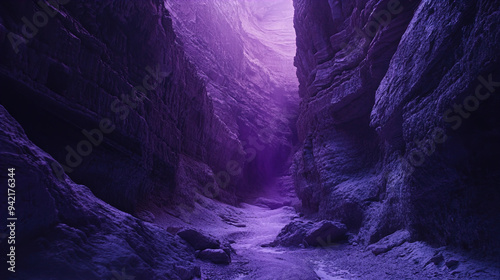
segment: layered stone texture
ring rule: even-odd
[[[164,3],[172,13],[174,27],[182,42],[188,56],[207,83],[207,92],[213,100],[215,113],[234,135],[240,140],[245,151],[246,164],[243,170],[243,180],[238,181],[231,177],[231,185],[237,185],[241,193],[261,186],[281,172],[290,154],[295,136],[294,125],[298,101],[296,95],[298,85],[293,64],[294,51],[293,6],[290,0],[269,1],[203,0],[192,0],[184,1],[168,0]]]
[[[212,169],[224,169],[231,159],[243,166],[244,156],[242,145],[227,127],[215,114],[204,84],[187,58],[174,33],[169,13],[163,5],[163,0],[139,1],[60,1],[41,8],[35,1],[5,1],[0,4],[0,79],[2,86],[1,103],[20,122],[30,139],[55,158],[64,168],[57,171],[61,177],[65,172],[74,180],[91,188],[97,196],[121,209],[132,211],[138,203],[152,193],[172,193],[186,178],[178,178],[179,155],[183,155]],[[34,14],[51,13],[44,25]],[[29,36],[25,43],[18,44],[13,34]],[[227,187],[219,196],[234,200]]]
[[[7,168],[15,168],[15,208],[15,244],[7,242],[7,238],[2,233],[0,247],[3,252],[10,252],[10,246],[15,246],[15,274],[6,270],[5,255],[3,256],[2,279],[191,279],[199,269],[193,263],[193,249],[179,238],[152,224],[144,222],[109,205],[94,196],[87,187],[75,183],[65,175],[62,180],[52,171],[52,164],[59,164],[49,155],[28,140],[21,126],[0,105],[0,120],[2,124],[0,128],[0,155],[2,159],[0,167],[3,171],[0,177],[3,182],[7,182]],[[6,222],[7,217],[7,199],[2,199],[0,205],[4,210],[0,216]]]
[[[403,228],[409,229],[413,237],[440,244],[452,244],[471,249],[498,249],[499,220],[500,190],[497,186],[500,166],[495,163],[500,151],[497,143],[500,136],[498,116],[494,108],[498,107],[499,56],[498,1],[453,2],[439,1],[329,1],[295,0],[295,26],[297,33],[297,54],[295,60],[300,86],[300,114],[297,124],[301,148],[296,154],[293,167],[296,189],[306,208],[327,218],[340,220],[363,241],[370,243]]]

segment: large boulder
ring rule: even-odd
[[[347,227],[343,224],[338,222],[328,221],[321,221],[321,222],[314,224],[312,228],[308,230],[304,239],[305,243],[306,241],[308,246],[326,246],[330,244],[335,241],[339,241],[345,238],[345,234],[347,233]]]
[[[338,222],[325,220],[324,221],[316,222],[309,221],[309,222],[299,220],[297,221],[292,221],[283,228],[274,241],[269,246],[283,246],[287,247],[304,245],[305,246],[321,246],[325,247],[345,239],[347,231],[347,227],[343,224]]]
[[[209,261],[216,264],[228,264],[232,261],[229,255],[225,250],[221,249],[206,249],[201,251],[197,254],[197,258],[201,259],[202,260]]]
[[[276,238],[270,245],[273,246],[283,246],[287,247],[292,246],[298,246],[303,243],[307,228],[310,227],[310,224],[305,223],[302,221],[292,221],[283,228],[280,232]]]
[[[195,250],[214,249],[220,249],[220,242],[214,237],[210,235],[206,234],[194,229],[183,229],[176,234],[179,236],[192,246]]]

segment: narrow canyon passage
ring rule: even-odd
[[[500,279],[500,229],[500,113],[500,81],[500,0],[456,1],[407,0],[56,0],[0,1],[0,183],[6,190],[0,200],[0,220],[8,223],[0,233],[1,279],[108,280],[206,280],[475,279]]]
[[[358,189],[350,190],[359,175],[351,175],[357,171],[369,169],[378,152],[373,129],[366,125],[367,108],[375,105],[368,91],[344,108],[322,108],[318,103],[326,102],[326,88],[335,86],[335,81],[328,85],[331,71],[347,71],[357,62],[347,60],[351,65],[343,65],[354,50],[342,47],[330,63],[320,64],[321,54],[326,59],[332,56],[328,43],[321,49],[315,49],[324,44],[321,32],[329,33],[333,31],[317,29],[321,24],[332,25],[324,28],[334,28],[327,10],[338,12],[335,6],[306,1],[296,1],[295,6],[309,12],[300,29],[300,22],[293,27],[294,9],[292,1],[230,1],[180,2],[166,0],[166,6],[172,14],[175,29],[186,46],[186,53],[208,79],[210,96],[214,98],[214,110],[226,125],[234,130],[243,143],[250,144],[246,154],[251,154],[244,168],[244,188],[236,187],[237,204],[217,197],[215,201],[209,198],[220,192],[206,188],[195,194],[197,198],[187,206],[182,202],[166,211],[161,207],[146,207],[140,216],[155,217],[154,222],[176,235],[187,227],[225,242],[232,263],[222,267],[216,256],[200,257],[201,279],[403,279],[407,278],[424,279],[450,277],[449,273],[458,276],[470,269],[485,270],[485,274],[477,277],[491,277],[497,273],[497,267],[490,262],[465,261],[457,252],[434,248],[424,242],[410,242],[409,231],[392,229],[389,225],[367,226],[359,231],[362,215],[359,204],[351,203],[351,192],[357,192],[355,200],[380,200],[381,190],[372,191],[369,186],[374,182],[360,180]],[[383,77],[379,72],[387,71],[388,57],[395,50],[390,48],[380,50],[376,43],[371,51],[378,52],[363,90],[367,91]],[[340,191],[332,201],[320,202],[329,190],[318,190],[316,185],[328,183],[332,175],[318,169],[329,165],[339,169],[341,176],[353,177],[339,183]],[[337,145],[343,158],[333,157],[328,153],[311,149],[308,145],[335,150],[331,145]],[[311,71],[306,55],[312,51],[319,67]],[[307,120],[309,113],[315,110],[328,121]],[[396,43],[401,33],[393,38],[381,37],[381,44]],[[299,98],[297,74],[301,80],[302,108],[298,108]],[[232,178],[222,171],[217,179],[223,184]],[[400,16],[393,32],[409,23]],[[461,261],[461,270],[455,270],[452,260]],[[357,163],[344,162],[363,153]],[[405,12],[410,14],[415,7],[408,3]],[[304,71],[310,71],[314,82],[304,76]],[[310,156],[321,158],[310,166]],[[301,20],[300,10],[295,12],[295,21]],[[367,249],[365,237],[370,239],[369,243],[377,243]],[[351,47],[362,46],[361,42],[350,42]],[[311,91],[318,91],[318,96],[305,96]],[[448,261],[433,261],[439,256]],[[347,129],[342,127],[343,122],[350,124]],[[304,84],[310,84],[310,88],[304,90]],[[330,121],[340,125],[331,127]],[[343,231],[343,222],[347,227],[348,231]],[[302,185],[314,191],[301,189]],[[241,63],[247,64],[242,72]],[[351,89],[342,88],[346,93]]]

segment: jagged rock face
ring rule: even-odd
[[[181,277],[187,273],[193,273],[197,270],[193,263],[194,250],[179,238],[152,224],[144,222],[114,208],[95,197],[87,187],[76,184],[66,175],[61,181],[52,170],[52,164],[59,164],[49,155],[28,140],[21,126],[0,105],[0,145],[1,167],[6,173],[9,168],[15,168],[15,216],[19,218],[15,223],[16,239],[16,274],[3,269],[1,273],[3,279],[151,279],[192,279]],[[7,239],[2,236],[1,249],[5,252],[9,252]],[[0,206],[7,210],[7,199],[1,201]],[[2,211],[1,218],[5,221],[7,217],[7,211]],[[4,172],[1,176],[2,181],[7,182]]]
[[[296,188],[304,206],[332,219],[339,219],[352,230],[359,231],[359,238],[371,243],[401,228],[409,228],[414,236],[441,244],[455,244],[469,248],[482,249],[498,242],[500,192],[497,186],[499,173],[498,157],[500,150],[496,144],[500,136],[498,116],[494,108],[498,107],[499,56],[498,1],[481,1],[453,3],[444,1],[328,1],[295,0],[295,26],[297,33],[297,54],[295,59],[302,101],[297,125],[302,147],[296,154],[293,166]]]
[[[233,134],[241,141],[243,149],[247,152],[245,159],[249,159],[244,169],[243,180],[231,180],[231,184],[236,184],[243,191],[262,185],[281,171],[290,154],[294,135],[294,120],[298,102],[296,95],[298,83],[292,63],[295,49],[292,43],[295,37],[292,25],[293,7],[290,0],[270,1],[238,1],[234,0],[198,1],[191,0],[185,1],[167,0],[165,4],[172,14],[175,29],[181,40],[191,61],[196,65],[199,74],[205,78],[208,94],[213,99],[215,113]]]
[[[151,0],[138,2],[94,1],[70,1],[64,5],[59,5],[60,12],[40,8],[34,1],[3,1],[0,5],[0,77],[2,88],[0,103],[20,122],[30,139],[50,154],[64,166],[64,170],[56,170],[63,177],[63,171],[74,180],[91,188],[97,196],[122,209],[131,210],[140,199],[155,191],[172,192],[183,178],[176,178],[180,153],[215,169],[223,169],[231,159],[243,166],[244,158],[241,144],[215,115],[204,85],[176,40],[169,14],[161,1]],[[32,22],[34,11],[53,11],[46,24],[23,26],[22,16]],[[21,44],[12,34],[24,33],[34,37]]]

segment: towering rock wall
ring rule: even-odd
[[[484,249],[498,243],[500,194],[498,157],[500,150],[497,144],[500,136],[498,108],[500,101],[498,97],[500,39],[498,1],[333,1],[294,0],[297,37],[297,54],[295,59],[300,86],[300,115],[297,124],[301,147],[295,156],[293,169],[296,189],[305,207],[325,217],[342,220],[364,242],[374,242],[400,228],[409,228],[415,237],[441,244],[454,244],[469,248]]]
[[[60,178],[66,173],[74,180],[91,188],[98,197],[124,210],[132,210],[138,201],[155,191],[173,193],[185,178],[176,178],[180,155],[185,155],[214,169],[223,169],[231,159],[243,166],[244,155],[241,144],[223,122],[216,116],[204,83],[188,60],[174,33],[170,17],[161,0],[142,1],[52,1],[48,4],[40,4],[36,1],[5,1],[0,4],[0,79],[2,87],[0,102],[20,123],[31,140],[54,157],[63,166],[54,165],[54,171]]]
[[[271,1],[203,0],[191,0],[185,1],[167,0],[165,5],[172,13],[174,27],[182,42],[188,56],[207,83],[208,94],[213,99],[215,113],[235,136],[241,141],[243,149],[247,151],[242,180],[235,177],[231,177],[231,185],[240,186],[240,191],[251,190],[262,185],[282,171],[291,151],[294,126],[293,124],[298,102],[297,97],[297,81],[292,63],[295,50],[293,42],[295,36],[292,25],[293,17],[293,6],[290,0]]]

